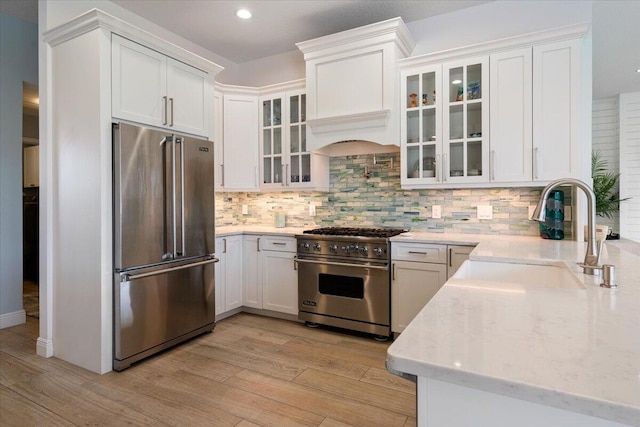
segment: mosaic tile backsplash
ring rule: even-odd
[[[420,231],[488,234],[539,235],[538,223],[528,220],[528,206],[536,204],[540,194],[540,188],[443,189],[403,190],[400,185],[399,153],[378,155],[378,160],[393,157],[395,167],[370,170],[370,178],[364,176],[365,165],[373,165],[372,155],[333,157],[330,161],[330,192],[236,193],[219,192],[216,196],[216,225],[273,225],[276,210],[286,213],[286,226],[295,227],[330,226],[398,227]],[[476,208],[480,203],[493,205],[493,220],[477,220]],[[431,205],[442,205],[442,219],[431,218]],[[316,205],[316,217],[309,216],[309,204]],[[242,204],[248,205],[249,215],[242,215]],[[565,233],[569,233],[571,224],[565,223]]]

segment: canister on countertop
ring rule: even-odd
[[[540,235],[543,239],[564,240],[564,193],[560,190],[554,190],[550,192],[546,202],[545,213],[546,217],[544,223],[540,223]]]
[[[284,212],[282,211],[276,211],[274,216],[275,218],[275,227],[277,228],[281,228],[285,227],[285,221],[286,217]]]

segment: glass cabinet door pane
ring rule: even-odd
[[[473,100],[482,98],[482,83],[481,79],[482,65],[480,64],[476,64],[468,66],[467,71],[467,100]]]
[[[421,141],[425,142],[428,141],[435,141],[436,137],[436,113],[435,109],[431,108],[432,109],[424,109],[422,112],[422,129],[423,133]]]
[[[263,101],[263,126],[268,127],[266,126],[271,126],[271,101],[269,100],[267,101]]]
[[[305,122],[306,118],[306,94],[302,94],[301,97],[301,116],[300,120],[301,122]]]
[[[435,177],[436,161],[436,148],[435,144],[429,144],[423,146],[422,171],[422,177],[427,178]]]
[[[310,159],[311,155],[309,154],[305,154],[301,156],[301,181],[304,182],[310,182],[311,180],[311,167],[310,165],[311,161]]]
[[[273,130],[273,153],[276,154],[282,154],[282,133],[281,128],[276,128],[274,129]]]
[[[306,146],[306,124],[305,126],[304,124],[300,126],[301,147],[300,151],[302,152],[306,152],[307,151]]]
[[[292,183],[296,183],[300,182],[300,157],[301,156],[297,155],[291,157],[290,174],[290,182]]]
[[[464,175],[464,143],[462,142],[450,143],[449,158],[450,156],[449,165],[449,176],[454,177],[460,177]]]
[[[290,127],[290,152],[292,153],[296,153],[300,152],[299,134],[300,136],[299,128],[297,125]]]
[[[418,98],[420,90],[419,84],[420,82],[419,75],[412,75],[407,77],[406,81],[407,85],[407,92],[406,108],[416,108],[419,104]]]
[[[269,129],[264,129],[263,132],[263,155],[270,155],[271,153],[271,130]]]
[[[299,97],[297,96],[290,96],[290,123],[298,123],[299,121],[298,117],[299,107]]]
[[[272,181],[271,176],[271,158],[264,158],[263,161],[263,183],[271,183]]]
[[[417,143],[420,141],[419,126],[420,126],[419,119],[419,111],[408,111],[407,114],[407,123],[406,127],[407,131],[407,144]]]
[[[452,140],[459,139],[463,138],[464,134],[464,124],[463,105],[455,105],[449,107],[449,115],[450,113],[449,122],[449,138]]]
[[[274,183],[282,183],[283,176],[282,171],[282,158],[278,156],[273,158],[274,179],[273,180]]]
[[[430,105],[434,105],[436,97],[436,87],[435,72],[430,72],[422,74],[422,85],[421,104],[424,106]]]
[[[407,148],[406,153],[407,151],[407,178],[420,178],[420,147],[416,145],[417,146],[412,146]]]
[[[281,108],[282,100],[278,98],[273,100],[273,125],[276,126],[281,124]]]
[[[463,100],[463,67],[457,67],[449,70],[449,78],[446,84],[449,86],[449,102],[455,102]]]
[[[482,141],[471,141],[467,143],[467,176],[481,176],[483,171],[482,170]]]
[[[482,137],[482,103],[467,104],[467,128],[468,138],[477,138]]]

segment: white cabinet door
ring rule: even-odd
[[[466,246],[448,245],[448,263],[447,274],[448,278],[451,278],[459,268],[469,257],[469,255],[473,250],[476,246]]]
[[[229,95],[225,94],[223,98],[224,112],[224,128],[223,132],[224,148],[224,158],[223,165],[224,173],[223,186],[226,191],[259,191],[258,160],[258,128],[259,124],[258,115],[258,98],[254,96],[240,95]]]
[[[113,34],[112,39],[112,113],[113,117],[160,127],[167,125],[167,93],[167,69],[166,65],[167,57],[155,51]]]
[[[216,314],[219,315],[238,307],[242,306],[242,294],[243,274],[242,264],[243,260],[242,255],[242,235],[232,236],[220,237],[216,239],[216,249],[217,255],[220,260],[216,267]]]
[[[262,259],[260,255],[259,248],[261,237],[254,235],[245,235],[243,245],[243,268],[244,272],[243,279],[243,305],[252,308],[262,309],[262,293],[261,270],[261,263]]]
[[[23,148],[23,183],[24,187],[39,187],[39,146],[31,146]]]
[[[490,153],[490,180],[498,182],[519,182],[532,180],[532,49],[527,48],[490,55],[490,126],[491,130]]]
[[[199,135],[208,136],[211,119],[208,113],[211,109],[211,103],[212,83],[207,73],[171,58],[167,58],[167,76],[168,116],[169,126],[176,131]]]
[[[581,65],[579,40],[571,40],[533,47],[533,177],[533,181],[547,181],[564,177],[580,178],[580,109]]]
[[[401,261],[393,261],[392,268],[392,332],[401,333],[411,321],[445,283],[447,279],[447,264],[437,264]]]
[[[298,297],[297,272],[294,268],[294,261],[295,253],[270,251],[262,251],[262,258],[263,309],[296,315],[298,312]]]
[[[223,173],[224,151],[223,128],[223,96],[217,92],[214,95],[214,135],[213,139],[214,147],[214,181],[216,190],[224,190],[224,177]]]

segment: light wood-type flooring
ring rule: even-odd
[[[312,329],[299,323],[242,313],[217,323],[215,331],[157,355],[120,373],[112,372],[101,376],[54,358],[43,358],[35,355],[35,342],[38,336],[38,320],[28,317],[25,325],[0,330],[0,426],[53,426],[64,425],[121,426],[125,425],[226,426],[307,426],[340,427],[349,426],[386,427],[415,425],[415,384],[387,373],[384,364],[388,343],[377,342],[370,338],[320,328]]]

